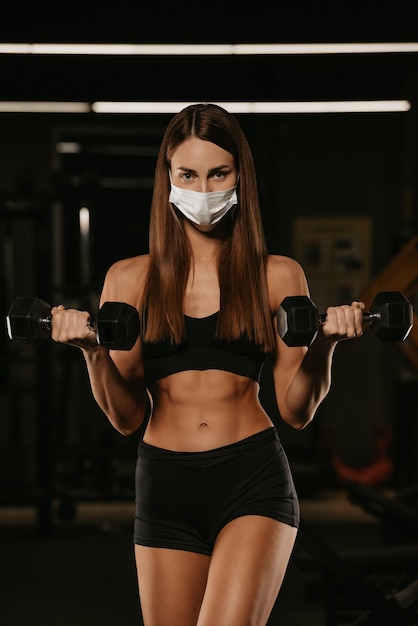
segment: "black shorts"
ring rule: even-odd
[[[261,515],[283,522],[297,528],[299,524],[299,504],[288,462],[275,428],[270,428],[233,444],[202,452],[179,452],[162,449],[141,442],[139,446],[136,473],[136,508],[134,532],[134,542],[138,545],[179,549],[210,555],[219,532],[229,522],[238,517],[248,515]]]

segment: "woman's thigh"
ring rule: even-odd
[[[217,538],[210,565],[206,590],[197,624],[203,626],[265,626],[273,607],[282,584],[297,534],[297,528],[263,516],[243,516],[232,521],[224,527]]]
[[[210,557],[202,554],[180,550],[164,548],[154,548],[135,545],[135,552],[141,608],[145,626],[196,626],[200,609],[206,586]]]

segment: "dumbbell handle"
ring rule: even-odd
[[[363,312],[363,323],[366,324],[370,325],[379,320],[381,316],[378,312],[364,311]],[[320,314],[319,316],[319,320],[321,324],[324,324],[327,320],[327,314]]]
[[[39,319],[39,323],[43,324],[48,331],[52,330],[52,315]],[[95,318],[89,317],[87,324],[87,326],[91,331],[96,332],[97,332],[96,320],[94,319]]]

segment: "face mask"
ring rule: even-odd
[[[177,207],[186,218],[199,225],[213,225],[220,221],[231,208],[238,203],[236,191],[236,186],[225,190],[220,191],[203,193],[177,187],[172,183],[169,201]]]

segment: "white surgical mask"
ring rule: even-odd
[[[236,190],[236,186],[225,190],[212,192],[198,192],[187,189],[181,188],[171,184],[171,189],[169,199],[186,218],[199,225],[213,225],[220,221],[231,208],[238,203]]]

